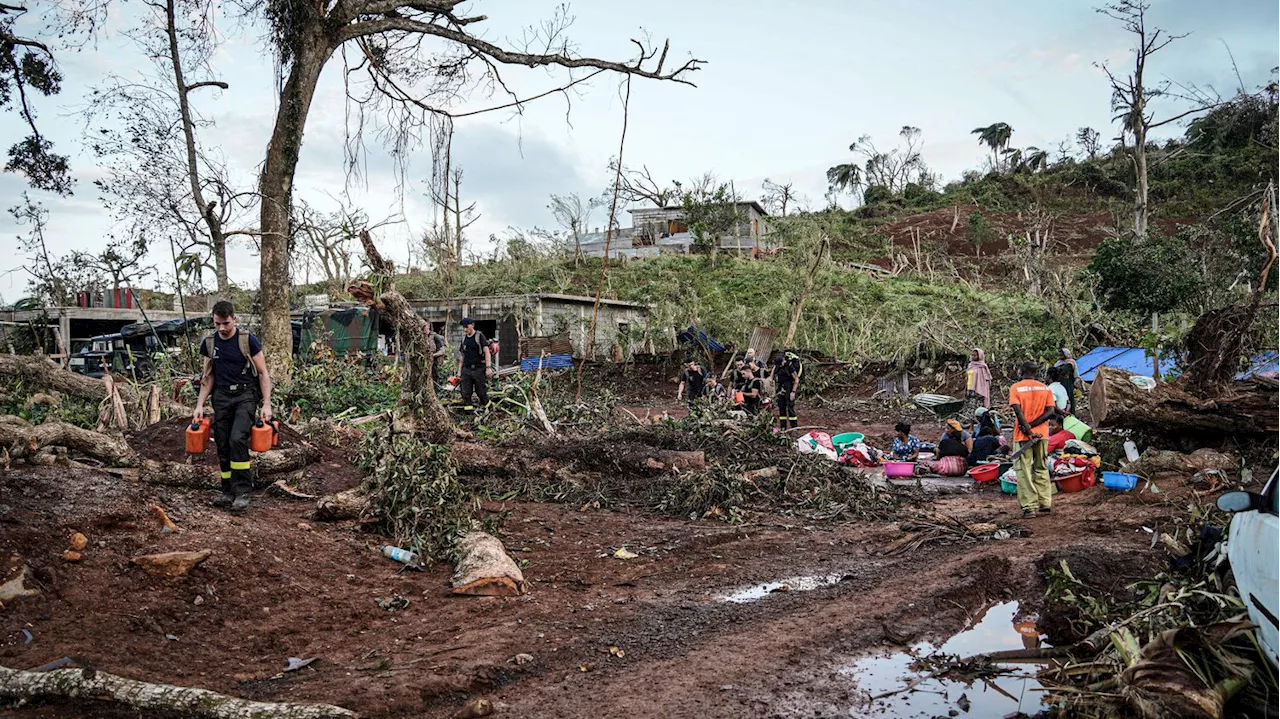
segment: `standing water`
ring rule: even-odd
[[[999,665],[1008,669],[1010,673],[987,679],[978,679],[969,684],[956,680],[930,678],[927,669],[919,671],[911,667],[917,660],[936,654],[952,655],[962,658],[984,653],[1041,646],[1041,638],[1031,625],[1020,621],[1017,602],[1007,602],[991,607],[976,625],[951,637],[939,646],[924,642],[913,645],[909,651],[860,659],[840,671],[854,681],[863,700],[849,711],[848,716],[923,717],[948,716],[951,711],[958,711],[958,716],[983,717],[1001,717],[1018,712],[1033,714],[1044,706],[1042,687],[1035,678],[1033,665]]]

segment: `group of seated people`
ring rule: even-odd
[[[1001,458],[1009,449],[1008,441],[1002,436],[1000,420],[996,412],[980,406],[976,411],[972,431],[955,418],[947,420],[942,434],[936,443],[923,442],[912,434],[912,425],[906,421],[900,422],[893,427],[896,435],[889,452],[889,458],[895,461],[914,462],[920,460],[921,454],[927,452],[932,454],[928,468],[939,475],[960,476],[968,469]],[[1083,439],[1064,427],[1064,423],[1071,423],[1087,431],[1087,427],[1069,415],[1065,417],[1056,417],[1049,420],[1050,434],[1046,448],[1049,454],[1060,453],[1071,440]]]

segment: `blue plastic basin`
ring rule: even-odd
[[[1116,472],[1102,472],[1102,483],[1107,489],[1124,491],[1128,491],[1135,488],[1139,479],[1138,475]]]

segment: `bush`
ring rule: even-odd
[[[1109,309],[1147,314],[1194,308],[1199,303],[1203,278],[1199,275],[1192,250],[1183,233],[1167,236],[1154,232],[1144,240],[1125,236],[1108,238],[1099,245],[1088,269],[1098,277],[1104,305]]]

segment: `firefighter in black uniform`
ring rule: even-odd
[[[799,427],[797,415],[796,417],[795,400],[799,389],[802,372],[802,365],[798,356],[788,351],[777,360],[773,375],[777,391],[776,396],[780,430]]]
[[[205,401],[212,394],[215,445],[219,459],[222,495],[213,504],[241,512],[249,506],[248,493],[252,487],[249,449],[251,428],[257,414],[266,422],[272,419],[271,400],[272,386],[260,341],[248,332],[237,328],[235,311],[231,301],[216,302],[212,311],[216,331],[201,341],[200,352],[204,359],[200,390],[194,414],[196,420],[203,418]]]
[[[459,387],[464,408],[468,410],[474,409],[471,403],[473,389],[481,407],[488,404],[487,382],[492,373],[488,339],[475,329],[474,322],[470,317],[461,320],[464,336],[460,346],[461,362],[459,373],[460,380]]]

